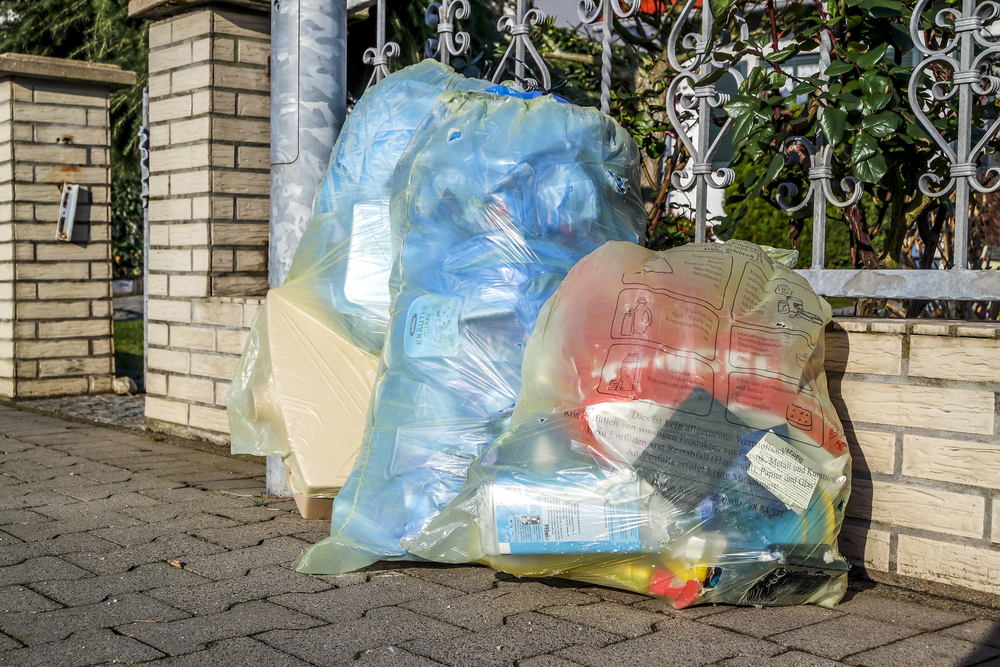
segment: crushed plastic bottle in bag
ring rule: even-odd
[[[408,547],[415,556],[447,563],[478,561],[519,576],[559,576],[663,597],[678,608],[701,603],[780,605],[804,603],[833,606],[845,593],[847,566],[836,545],[850,486],[850,456],[840,421],[829,397],[824,368],[824,330],[831,317],[830,306],[813,292],[806,280],[753,244],[732,240],[725,244],[693,244],[658,253],[626,243],[608,243],[576,265],[540,314],[524,355],[521,386],[509,428],[471,465],[464,488]]]
[[[409,558],[405,547],[462,487],[469,464],[507,427],[520,383],[523,351],[540,309],[578,260],[608,240],[636,241],[646,218],[638,190],[638,149],[629,135],[609,117],[543,96],[528,100],[491,93],[446,94],[413,139],[396,169],[391,213],[394,241],[402,249],[389,280],[395,297],[363,448],[350,478],[334,502],[331,537],[313,546],[295,562],[299,572],[336,573],[354,570],[380,559]]]

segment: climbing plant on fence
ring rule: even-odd
[[[927,165],[943,179],[947,176],[943,161],[936,160],[937,150],[916,120],[907,98],[912,72],[907,56],[913,47],[908,28],[914,5],[896,0],[839,0],[826,6],[788,3],[778,8],[769,0],[750,39],[733,45],[739,55],[755,55],[762,63],[750,71],[740,91],[724,107],[734,122],[733,141],[738,143],[737,160],[756,166],[727,199],[727,216],[715,232],[724,237],[736,233],[756,199],[761,198],[777,207],[779,181],[798,182],[800,193],[807,190],[804,178],[809,159],[793,139],[796,134],[814,137],[820,132],[834,148],[834,174],[855,176],[866,186],[864,200],[845,209],[841,219],[849,228],[852,260],[857,268],[897,267],[904,247],[920,219],[947,202],[929,198],[918,190],[918,179]],[[824,73],[797,79],[781,67],[797,54],[819,50],[822,32],[827,34],[832,45],[831,62]],[[931,122],[946,138],[958,132],[957,98],[943,101],[921,96]],[[924,13],[921,26],[931,44],[940,38],[940,29],[930,30],[939,7]],[[719,0],[721,12],[750,11],[761,5],[742,0],[727,4]],[[807,211],[792,217],[790,235],[794,242]],[[933,81],[944,81],[950,73],[939,65],[930,69]],[[977,109],[976,121],[996,112],[988,105]],[[931,254],[939,246],[935,240],[928,244]],[[817,123],[820,106],[824,113]]]

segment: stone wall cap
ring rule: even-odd
[[[235,8],[260,13],[269,14],[271,7],[270,0],[130,0],[128,6],[128,14],[132,18],[159,20],[178,14],[202,7],[229,8]]]
[[[967,338],[1000,338],[1000,322],[987,320],[950,320],[923,318],[918,319],[890,318],[858,318],[846,316],[847,317],[834,317],[827,327],[827,332],[835,332],[909,334],[920,336],[933,336]]]
[[[137,76],[134,72],[123,70],[117,65],[13,53],[2,53],[0,57],[0,76],[21,76],[54,80],[73,81],[99,84],[110,89],[115,89],[133,86],[137,81]]]

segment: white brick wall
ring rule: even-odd
[[[109,391],[114,372],[110,296],[111,259],[108,202],[109,87],[72,80],[46,80],[0,74],[0,118],[6,121],[0,129],[0,272],[0,396],[25,397]],[[81,185],[73,243],[54,240],[62,183]]]
[[[882,575],[912,577],[1000,595],[1000,438],[995,417],[1000,386],[1000,325],[987,323],[866,320],[846,319],[835,322],[827,335],[829,354],[827,364],[832,396],[848,434],[854,463],[853,491],[840,544],[849,559],[877,578]]]
[[[267,289],[267,265],[269,168],[269,82],[266,61],[270,50],[269,17],[234,14],[210,8],[195,8],[187,13],[156,22],[150,28],[151,199],[150,203],[149,360],[147,419],[154,427],[219,438],[229,434],[223,402],[250,325]]]

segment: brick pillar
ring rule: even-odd
[[[150,246],[148,292],[148,363],[146,413],[148,425],[161,430],[222,440],[229,436],[224,400],[249,327],[268,288],[267,259],[269,200],[269,149],[270,109],[268,63],[270,51],[269,3],[246,0],[223,2],[178,2],[174,0],[141,0],[130,3],[130,14],[155,20],[149,31],[150,159]]]
[[[114,375],[112,327],[109,197],[109,91],[136,84],[136,75],[114,66],[6,53],[0,56],[0,396],[16,398],[106,392]],[[55,240],[63,183],[80,185],[74,230],[70,242]]]

